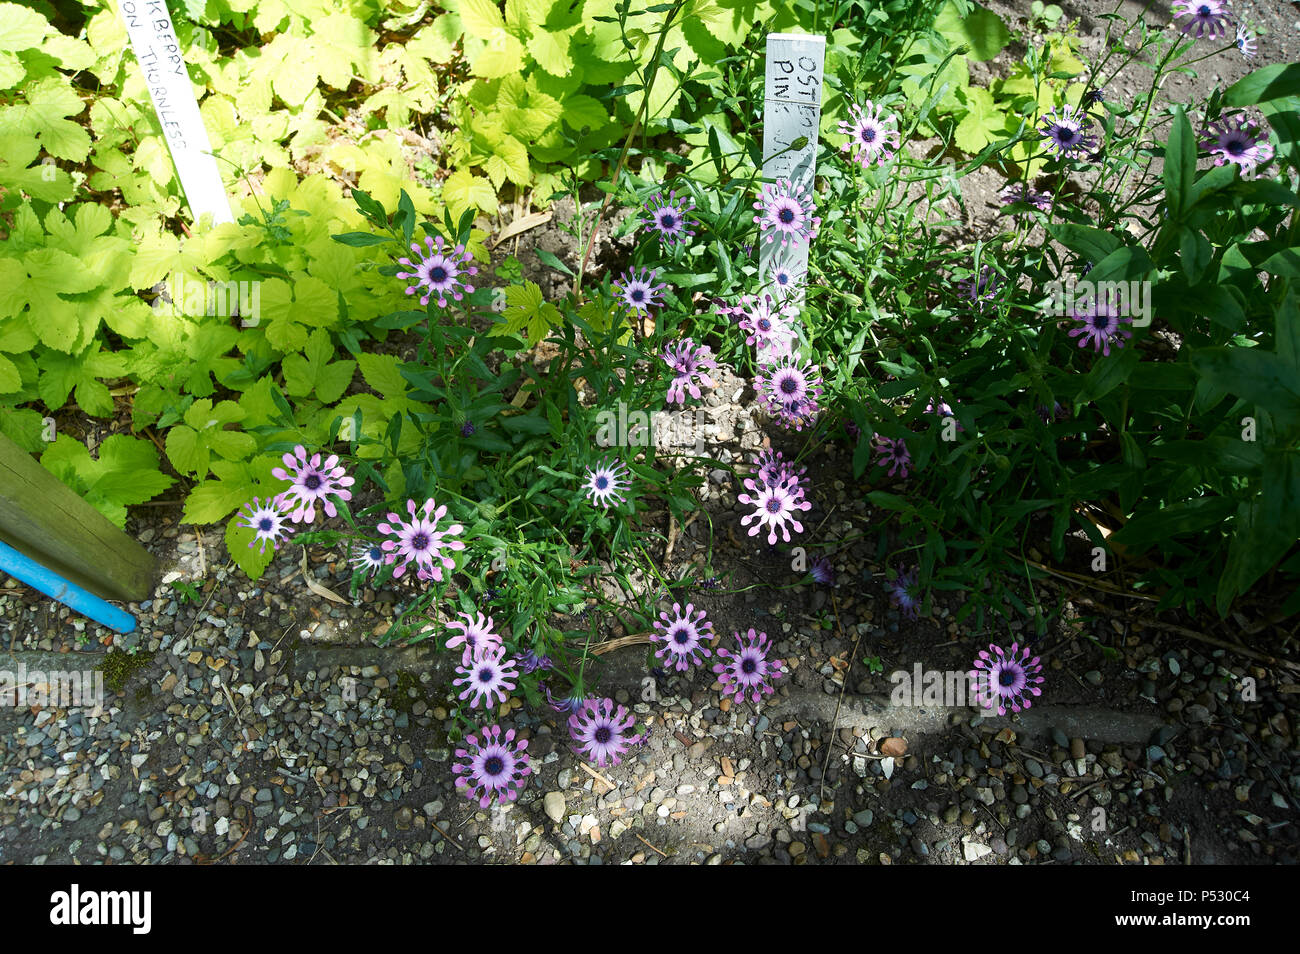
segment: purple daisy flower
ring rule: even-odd
[[[981,312],[986,303],[996,298],[1001,285],[1001,277],[990,265],[981,265],[977,275],[973,273],[969,278],[958,282],[958,287],[962,289],[964,297],[970,299]]]
[[[1227,0],[1178,0],[1172,6],[1172,15],[1176,20],[1185,16],[1189,19],[1178,28],[1186,35],[1194,34],[1196,38],[1218,39],[1226,34],[1229,26],[1234,20]]]
[[[1053,406],[1050,411],[1046,405],[1038,405],[1036,409],[1038,415],[1044,424],[1049,424],[1053,421],[1060,421],[1068,418],[1068,413],[1064,407],[1057,401],[1053,401]]]
[[[467,748],[456,749],[456,758],[464,761],[453,763],[452,772],[458,776],[455,785],[472,801],[478,798],[480,808],[487,808],[493,799],[515,801],[526,784],[524,780],[531,772],[529,757],[525,751],[528,744],[527,740],[515,741],[515,730],[511,729],[503,734],[498,725],[481,728],[482,744],[474,733],[465,738]]]
[[[1097,87],[1095,88],[1090,88],[1086,91],[1081,99],[1081,108],[1085,110],[1097,105],[1102,104],[1105,100],[1105,87]]]
[[[310,524],[315,518],[315,502],[320,501],[327,517],[337,517],[337,509],[327,495],[334,495],[343,500],[350,500],[352,495],[346,488],[354,484],[354,479],[346,475],[344,468],[338,465],[339,458],[333,454],[322,464],[320,453],[313,455],[309,461],[305,447],[297,445],[292,455],[287,453],[281,458],[286,468],[277,467],[272,470],[272,475],[279,479],[291,481],[292,486],[282,494],[291,503],[296,501],[296,506],[289,518],[296,523],[305,521]]]
[[[685,243],[687,238],[694,235],[691,227],[700,224],[687,215],[695,206],[694,201],[687,195],[678,200],[675,191],[669,191],[666,197],[661,191],[650,198],[645,207],[646,217],[641,220],[645,226],[658,234],[661,245],[668,246],[678,243]]]
[[[625,499],[622,494],[631,485],[626,479],[628,471],[621,461],[611,463],[607,462],[594,469],[588,467],[586,476],[587,481],[583,488],[585,493],[594,505],[609,507],[612,501],[621,502]]]
[[[818,367],[810,363],[803,363],[796,355],[788,355],[761,368],[757,383],[758,389],[766,398],[769,412],[787,427],[792,427],[797,431],[814,422],[819,412],[817,400],[822,392],[821,380]]]
[[[466,547],[460,540],[445,540],[446,537],[464,532],[461,524],[453,524],[445,530],[438,530],[438,522],[448,513],[445,505],[435,507],[435,501],[430,497],[418,511],[414,500],[408,500],[407,510],[411,520],[404,523],[396,513],[388,513],[388,522],[379,524],[378,529],[381,533],[393,535],[398,539],[384,541],[381,546],[387,554],[389,564],[401,559],[393,573],[394,578],[400,578],[413,560],[417,566],[417,577],[422,580],[432,579],[442,582],[444,569],[455,570],[455,561],[439,552],[443,550],[459,551]]]
[[[592,761],[599,767],[604,767],[608,761],[617,766],[629,746],[643,743],[646,737],[642,734],[628,735],[635,721],[625,706],[618,705],[610,698],[599,700],[588,700],[580,706],[568,720],[569,731],[573,740],[579,744],[574,751]]]
[[[1228,162],[1238,163],[1242,178],[1251,178],[1259,167],[1274,157],[1274,150],[1265,132],[1251,119],[1242,113],[1236,113],[1208,126],[1200,146],[1214,156],[1216,165],[1223,165]]]
[[[576,694],[571,695],[558,700],[553,696],[549,687],[544,685],[543,690],[548,702],[553,710],[563,713],[570,713],[577,712],[587,701],[585,696]]]
[[[476,427],[472,421],[466,420],[461,428],[461,432],[462,436],[467,438],[472,436],[476,431]]]
[[[1125,339],[1132,337],[1132,332],[1123,326],[1125,322],[1132,323],[1132,318],[1120,316],[1113,302],[1105,300],[1095,300],[1090,305],[1075,308],[1072,317],[1081,325],[1068,331],[1069,337],[1079,337],[1079,347],[1083,348],[1092,343],[1096,352],[1100,351],[1108,358],[1112,345],[1122,349]]]
[[[457,635],[451,637],[445,647],[450,650],[462,645],[462,664],[468,665],[475,651],[487,645],[498,649],[502,644],[500,636],[494,632],[494,622],[492,617],[480,613],[472,614],[462,611],[459,619],[447,623],[447,628],[459,631]]]
[[[364,541],[357,541],[352,546],[350,562],[354,569],[365,570],[365,575],[373,578],[386,563],[385,555],[380,543]]]
[[[472,695],[469,707],[476,708],[482,703],[488,707],[505,702],[508,692],[515,688],[518,675],[516,663],[513,658],[506,660],[504,646],[485,644],[475,648],[470,659],[455,669],[462,677],[452,681],[455,686],[466,686],[457,698],[463,700]]]
[[[814,201],[811,194],[801,185],[793,183],[788,179],[782,178],[771,184],[767,184],[762,187],[759,200],[752,205],[760,214],[754,216],[755,223],[759,225],[761,237],[769,243],[778,241],[782,249],[794,242],[810,242],[815,238],[821,222],[821,218],[814,215]]]
[[[1043,137],[1048,140],[1048,148],[1055,151],[1060,158],[1077,158],[1084,157],[1096,150],[1098,141],[1096,136],[1090,132],[1092,119],[1082,110],[1066,104],[1059,112],[1054,107],[1045,118],[1045,125],[1040,127]]]
[[[760,296],[750,295],[743,296],[737,310],[740,316],[738,326],[747,333],[746,344],[756,347],[759,364],[772,363],[792,354],[797,335],[792,324],[799,314],[798,307],[790,303],[778,305],[770,295],[764,294]]]
[[[550,670],[553,666],[553,662],[548,655],[538,655],[531,650],[527,650],[516,657],[516,661],[521,665],[524,674],[531,674],[539,670]]]
[[[617,297],[633,312],[639,315],[648,314],[651,307],[661,307],[664,303],[657,298],[661,292],[669,286],[665,283],[656,283],[658,275],[656,270],[643,268],[638,271],[629,269],[617,280],[613,282]]]
[[[935,400],[931,399],[927,404],[925,409],[925,413],[934,415],[944,419],[951,417],[955,419],[955,414],[952,408],[945,402],[940,399],[937,403],[937,407]],[[964,432],[964,427],[958,420],[956,423],[956,430]]]
[[[796,478],[792,477],[783,482],[772,484],[747,478],[743,483],[753,494],[743,493],[737,496],[740,503],[755,507],[754,513],[745,515],[741,520],[742,527],[754,523],[747,534],[754,537],[765,525],[768,529],[768,545],[776,545],[778,529],[786,543],[790,541],[790,529],[802,534],[804,527],[797,517],[797,512],[810,510],[812,505],[806,500]]]
[[[1046,193],[1037,191],[1026,182],[1016,182],[1008,185],[1000,194],[1000,198],[1004,206],[1023,203],[1044,212],[1050,212],[1052,203],[1051,196]]]
[[[917,580],[917,571],[913,569],[906,572],[901,571],[897,572],[895,577],[888,585],[891,605],[898,608],[903,617],[915,621],[918,617],[918,609],[921,601],[919,595],[915,591]]]
[[[1254,33],[1246,29],[1244,25],[1238,27],[1236,32],[1235,41],[1236,46],[1245,58],[1254,58],[1256,54],[1256,37]]]
[[[257,496],[247,506],[247,511],[239,515],[246,520],[239,525],[256,531],[255,537],[249,544],[250,548],[260,543],[259,553],[264,553],[266,543],[270,542],[274,550],[278,550],[279,541],[287,536],[286,522],[289,517],[285,511],[289,505],[283,494],[269,499],[263,504]]]
[[[850,104],[848,108],[853,121],[839,121],[839,132],[850,139],[839,148],[867,170],[873,162],[881,166],[892,158],[900,146],[900,133],[894,126],[897,120],[895,116],[881,113],[883,108],[869,100],[862,105]]]
[[[878,435],[875,452],[878,456],[877,466],[889,468],[888,477],[894,477],[901,469],[901,477],[908,478],[912,459],[904,438],[892,439]]]
[[[998,716],[1006,715],[1008,706],[1013,713],[1032,707],[1030,696],[1040,696],[1042,690],[1037,686],[1045,680],[1040,674],[1042,668],[1039,657],[1031,657],[1029,649],[1013,643],[1009,653],[994,644],[979,652],[969,676],[976,683],[978,696],[984,709],[996,708]]]
[[[787,674],[783,664],[780,660],[768,660],[771,645],[765,632],[758,633],[751,627],[744,636],[738,632],[732,632],[738,644],[738,650],[733,652],[724,647],[718,649],[717,655],[724,660],[712,668],[721,683],[723,695],[732,695],[735,702],[742,704],[747,693],[751,702],[757,703],[765,696],[770,695],[775,691],[770,681]]]
[[[712,638],[712,623],[706,620],[705,610],[696,611],[692,604],[688,603],[683,611],[679,603],[674,602],[671,616],[666,612],[659,612],[660,619],[653,621],[653,628],[658,631],[649,635],[650,641],[664,644],[655,654],[658,659],[665,659],[665,666],[673,666],[679,671],[684,671],[691,665],[700,665],[702,656],[711,656],[711,651],[703,642]]]
[[[764,449],[757,456],[754,463],[754,472],[758,479],[768,484],[783,483],[793,479],[796,484],[801,484],[801,478],[806,472],[806,467],[784,459],[782,452]]]
[[[405,289],[407,295],[413,295],[419,287],[425,289],[420,301],[420,305],[427,305],[432,297],[437,297],[439,307],[446,307],[448,294],[456,301],[461,301],[465,293],[473,293],[474,287],[463,280],[462,276],[477,274],[477,267],[465,265],[473,258],[463,245],[458,245],[444,253],[445,240],[439,235],[434,238],[425,237],[427,253],[422,253],[418,243],[411,243],[411,251],[421,256],[419,263],[413,263],[409,258],[399,258],[398,262],[414,271],[396,273],[396,277],[404,279],[414,279],[415,283]]]
[[[701,398],[701,384],[711,388],[716,387],[716,382],[707,374],[707,370],[716,368],[711,349],[706,345],[696,345],[692,339],[687,337],[666,346],[662,358],[675,375],[667,390],[666,402],[684,404],[687,392],[695,399]]]
[[[809,571],[814,583],[825,586],[834,585],[835,576],[833,568],[828,558],[821,556],[815,559],[811,565]]]
[[[778,257],[769,264],[767,274],[768,285],[780,300],[784,300],[798,288],[804,281],[806,277],[806,270],[797,267],[782,257]]]

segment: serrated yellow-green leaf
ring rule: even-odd
[[[41,46],[44,39],[52,29],[44,17],[34,11],[13,3],[0,3],[0,51],[19,51]]]
[[[530,281],[520,285],[513,285],[504,289],[507,305],[503,313],[503,323],[496,325],[490,332],[495,335],[516,335],[522,330],[526,332],[530,346],[535,345],[545,336],[549,329],[558,325],[563,316],[553,304],[545,303],[539,285]]]
[[[501,10],[493,0],[457,0],[455,8],[459,15],[464,29],[469,35],[485,39],[496,30],[504,31],[505,23]]]
[[[484,39],[484,45],[481,51],[471,59],[471,71],[474,75],[486,78],[499,78],[517,72],[523,68],[525,48],[521,42],[502,27],[490,32]]]
[[[570,32],[551,32],[537,27],[527,44],[528,52],[542,69],[556,76],[564,75],[572,70],[574,63],[569,54],[571,38]]]
[[[454,217],[458,217],[471,207],[484,211],[494,210],[497,203],[497,194],[490,181],[482,176],[476,176],[465,169],[459,169],[444,181],[442,189],[443,200]]]
[[[80,162],[89,154],[90,138],[81,125],[66,118],[80,114],[86,105],[63,78],[44,78],[23,91],[26,102],[0,108],[0,133],[18,132],[36,136],[42,148],[55,157]]]

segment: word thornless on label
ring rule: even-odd
[[[214,225],[234,221],[226,194],[192,88],[176,32],[164,0],[119,0],[119,10],[137,60],[142,68],[147,87],[193,217],[197,222],[204,213],[210,213]]]

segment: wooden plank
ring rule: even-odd
[[[0,433],[0,540],[101,598],[140,601],[152,594],[157,567],[156,558],[88,503],[10,439]]]

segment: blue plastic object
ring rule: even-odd
[[[128,634],[136,630],[137,622],[133,616],[79,587],[0,541],[0,570],[63,603],[82,614],[120,634]]]

